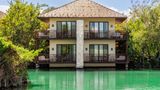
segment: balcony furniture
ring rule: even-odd
[[[39,56],[38,59],[40,61],[45,61],[50,60],[44,56]]]
[[[47,36],[49,36],[44,33],[40,32],[39,32],[38,34],[40,38],[41,37]]]
[[[121,55],[115,60],[119,61],[123,61],[126,60],[126,56]]]
[[[115,33],[111,36],[114,38],[121,38],[122,37],[120,33]]]
[[[38,59],[38,63],[41,64],[49,64],[49,59],[44,56],[39,56]]]

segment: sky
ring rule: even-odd
[[[118,11],[127,15],[128,13],[129,15],[129,9],[131,8],[132,4],[131,5],[131,0],[92,0],[103,5],[116,11]],[[36,3],[43,4],[47,4],[49,6],[58,7],[65,4],[70,2],[75,0],[23,0],[29,2],[29,3],[38,4]],[[5,11],[9,8],[9,4],[8,2],[12,0],[0,0],[0,11],[7,12]]]

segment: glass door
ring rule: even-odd
[[[104,38],[108,37],[109,29],[109,23],[107,22],[90,22],[90,30],[91,38]]]
[[[108,60],[108,45],[106,44],[96,44],[98,45],[93,44],[89,46],[90,54],[90,61],[99,62],[107,62]]]
[[[70,38],[75,37],[76,31],[76,22],[74,21],[58,21],[57,24],[57,32],[58,38]]]
[[[57,47],[57,61],[60,62],[71,62],[75,61],[76,57],[76,45],[70,44],[58,44]]]
[[[103,37],[105,38],[109,37],[109,23],[108,22],[104,22],[103,25],[103,33],[104,33]]]

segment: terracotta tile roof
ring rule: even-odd
[[[38,17],[45,17],[43,18],[48,17],[113,17],[122,18],[126,18],[128,17],[120,13],[115,11],[103,6],[103,5],[97,3],[91,0],[76,0],[70,3],[55,9],[47,13],[43,14],[42,14]]]
[[[1,19],[4,15],[5,17],[5,13],[4,13],[0,11],[0,17]]]

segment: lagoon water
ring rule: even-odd
[[[28,85],[27,90],[160,90],[160,71],[115,71],[99,70],[81,71],[76,71],[70,70],[72,71],[66,70],[59,70],[61,71],[53,70],[46,71],[38,70],[30,70],[28,71],[29,75],[29,79],[31,82],[32,83]]]

